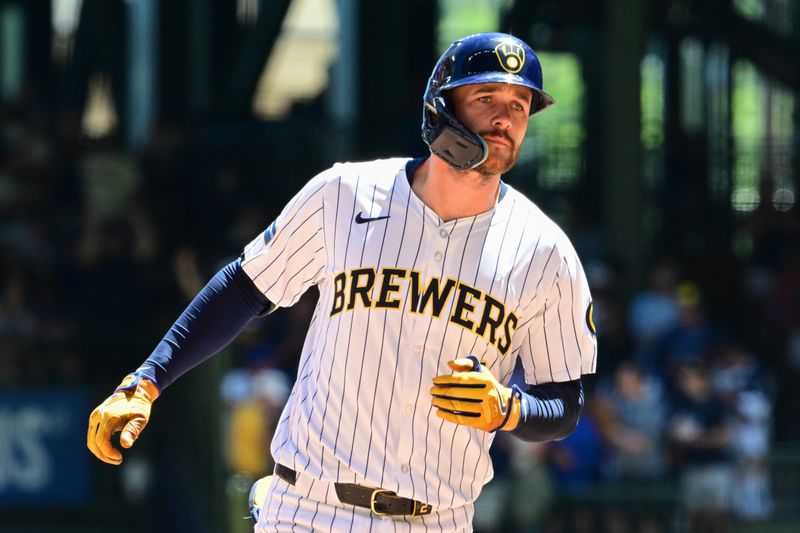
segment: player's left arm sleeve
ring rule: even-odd
[[[521,439],[530,442],[540,442],[564,439],[575,429],[584,405],[584,394],[581,379],[571,381],[530,386],[526,392],[521,392],[520,401],[520,418],[517,426],[511,433]]]

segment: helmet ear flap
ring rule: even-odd
[[[467,170],[472,169],[483,163],[488,155],[488,148],[484,140],[465,126],[448,108],[444,96],[440,94],[434,97],[432,105],[426,101],[424,112],[426,116],[424,121],[427,125],[424,134],[425,140],[433,153],[458,170]]]

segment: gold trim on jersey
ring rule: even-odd
[[[596,326],[595,325],[593,315],[593,302],[590,302],[587,309],[586,314],[586,322],[589,329],[593,335],[597,334]]]

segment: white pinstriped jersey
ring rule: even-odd
[[[321,291],[302,352],[297,378],[272,442],[274,460],[315,478],[381,487],[439,508],[460,506],[473,502],[493,474],[488,450],[494,434],[443,421],[435,415],[429,392],[434,376],[451,372],[446,361],[477,354],[503,383],[507,383],[519,357],[529,384],[574,380],[595,370],[596,342],[588,317],[591,299],[584,273],[575,251],[564,233],[529,200],[505,183],[494,210],[445,223],[413,193],[405,170],[409,159],[392,159],[363,163],[338,164],[312,179],[291,201],[266,232],[246,246],[242,268],[275,306],[291,306],[313,284]]]

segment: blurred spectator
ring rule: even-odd
[[[675,376],[674,370],[687,361],[706,360],[709,356],[714,343],[719,340],[719,332],[709,323],[698,286],[693,283],[683,283],[676,289],[676,298],[678,314],[678,320],[674,327],[666,331],[660,339],[656,350],[658,362],[658,368],[664,377]]]
[[[541,522],[545,512],[552,502],[554,496],[553,485],[546,468],[544,457],[545,451],[545,445],[538,443],[527,443],[519,439],[507,438],[510,444],[511,489],[508,495],[508,514],[509,522],[506,531],[538,531],[537,525]]]
[[[646,368],[653,368],[656,364],[654,351],[656,342],[677,325],[679,314],[676,292],[676,269],[671,260],[659,260],[649,267],[647,278],[647,287],[635,296],[631,303],[628,314],[630,332],[635,345],[636,360]]]
[[[623,492],[628,489],[641,493],[652,493],[655,485],[662,483],[665,470],[665,441],[664,429],[667,412],[667,400],[662,382],[656,375],[648,373],[635,362],[630,361],[619,364],[613,375],[599,384],[591,404],[608,450],[603,466],[604,477],[612,483],[615,491]],[[610,502],[604,510],[604,522],[608,532],[619,533],[631,531],[652,532],[662,531],[656,509],[640,504],[635,511],[631,509],[629,503],[617,504]]]
[[[615,480],[644,481],[657,479],[665,473],[663,432],[667,411],[667,405],[662,384],[656,376],[648,374],[637,363],[627,362],[619,365],[613,376],[613,381],[600,384],[592,403],[600,430],[609,448],[603,469],[607,478]]]
[[[736,417],[732,425],[733,453],[736,462],[733,482],[732,507],[737,518],[748,521],[763,521],[769,518],[772,513],[774,506],[771,493],[769,473],[770,429],[772,408],[768,398],[761,390],[745,390],[738,395],[735,407]]]
[[[718,344],[712,369],[712,382],[715,390],[729,407],[733,408],[738,400],[738,396],[743,392],[750,390],[757,390],[767,394],[771,394],[772,384],[757,358],[746,350],[742,343],[734,339],[728,339]]]
[[[482,487],[481,493],[476,503],[473,521],[473,527],[477,533],[498,533],[507,527],[508,497],[511,492],[510,451],[511,443],[498,432],[490,450],[492,460],[493,478],[490,483]]]
[[[712,377],[714,388],[723,399],[733,415],[731,422],[731,450],[734,466],[732,489],[732,511],[737,518],[748,521],[763,521],[769,517],[774,507],[770,490],[768,462],[770,449],[772,412],[770,387],[757,360],[735,342],[729,342],[722,346]]]
[[[96,149],[86,153],[80,165],[80,176],[83,198],[83,232],[80,255],[84,262],[92,262],[97,252],[96,248],[98,236],[107,225],[127,220],[128,211],[131,200],[139,189],[141,184],[141,177],[135,160],[122,151],[116,136],[109,136],[99,140]]]
[[[785,423],[775,423],[776,439],[784,441],[800,441],[800,425],[789,421],[797,419],[796,406],[800,404],[800,247],[796,243],[785,252],[778,279],[768,301],[764,305],[770,319],[762,333],[765,345],[773,347],[778,355],[773,362],[779,382],[775,417]]]
[[[800,403],[800,319],[786,332],[785,364],[781,367],[779,391],[776,401],[776,419],[785,421],[776,425],[776,437],[784,441],[800,441],[800,424],[795,423],[797,412],[796,408]]]
[[[282,372],[270,369],[261,369],[245,377],[250,382],[239,384],[240,391],[231,395],[231,379],[241,379],[241,373],[238,378],[226,377],[230,414],[230,422],[227,436],[228,464],[231,471],[251,477],[253,481],[271,472],[274,465],[268,452],[274,429],[290,392],[290,383]]]
[[[549,474],[555,489],[555,504],[548,512],[543,521],[545,531],[568,531],[578,533],[595,531],[594,517],[591,507],[583,497],[594,488],[601,475],[601,471],[604,460],[604,450],[601,434],[596,421],[591,413],[585,411],[573,433],[563,440],[544,444],[544,454]]]
[[[484,487],[480,497],[476,502],[473,524],[476,533],[488,533],[512,531],[521,533],[539,531],[539,525],[553,498],[553,487],[544,461],[545,445],[538,443],[528,443],[499,431],[491,449],[494,466],[494,479]]]
[[[258,370],[254,372],[246,369],[235,368],[228,371],[223,378],[220,391],[225,407],[223,418],[223,448],[227,474],[226,487],[228,518],[225,530],[231,533],[252,531],[252,523],[243,519],[250,514],[246,506],[249,489],[256,480],[272,472],[274,465],[269,449],[273,434],[282,410],[289,396],[291,382],[280,371],[269,369]]]
[[[729,530],[732,474],[729,450],[731,434],[723,401],[714,393],[707,365],[699,360],[685,360],[675,369],[677,389],[675,404],[668,426],[668,435],[672,445],[675,463],[681,478],[681,503],[688,516],[690,532],[724,532]]]
[[[81,168],[81,180],[83,188],[82,234],[79,252],[80,260],[85,264],[94,263],[103,251],[97,248],[103,244],[104,233],[110,227],[125,227],[129,234],[130,260],[138,264],[146,264],[152,262],[156,256],[158,245],[158,235],[151,215],[142,195],[142,181],[136,160],[125,154],[118,149],[115,141],[111,138],[102,141],[101,148],[98,152],[92,152],[84,158]]]

